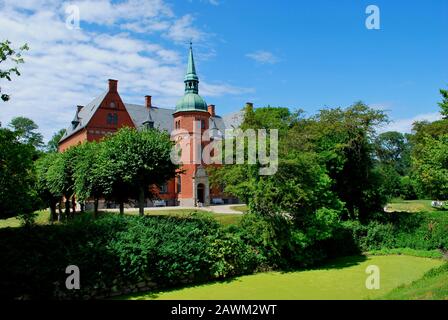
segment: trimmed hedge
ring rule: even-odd
[[[227,234],[215,220],[201,216],[181,217],[132,217],[112,215],[107,215],[95,220],[88,218],[80,218],[66,225],[44,226],[36,226],[30,229],[24,228],[9,228],[0,230],[0,298],[21,299],[51,298],[56,299],[76,299],[111,296],[130,292],[139,288],[143,290],[148,289],[148,282],[159,288],[166,286],[205,281],[253,272],[258,264],[258,254],[237,235]],[[81,290],[66,290],[65,285],[66,276],[65,270],[68,265],[76,265],[80,268]]]

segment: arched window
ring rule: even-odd
[[[177,178],[177,193],[181,193],[181,177],[180,174]]]

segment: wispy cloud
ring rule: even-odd
[[[56,6],[54,1],[25,1],[0,0],[0,30],[16,47],[27,42],[31,48],[24,56],[25,64],[21,65],[22,76],[16,78],[11,82],[2,82],[2,90],[11,94],[11,101],[0,104],[0,120],[4,125],[16,116],[25,116],[34,119],[47,139],[57,130],[66,126],[72,119],[76,105],[88,103],[107,88],[107,78],[119,79],[119,91],[125,101],[143,104],[143,96],[147,94],[153,95],[155,104],[162,107],[173,107],[183,93],[183,78],[185,70],[187,46],[177,46],[176,43],[205,36],[205,32],[195,27],[193,17],[189,15],[179,17],[174,14],[174,9],[161,0],[129,0],[116,3],[109,0],[95,0],[73,1],[80,6],[81,30],[69,30],[65,24],[65,2],[60,1]],[[240,94],[248,90],[213,79],[213,82],[201,80],[201,92],[206,97],[216,97],[228,94]],[[161,25],[151,25],[153,33],[144,37],[139,33],[144,26],[141,22],[148,19]],[[99,26],[92,29],[91,25]]]
[[[418,121],[427,121],[431,122],[442,119],[442,116],[437,112],[433,113],[428,113],[420,114],[411,118],[404,118],[392,120],[390,123],[380,128],[379,132],[396,131],[404,133],[410,133],[412,129],[414,123]]]
[[[255,52],[247,54],[246,57],[247,57],[259,63],[264,64],[274,64],[279,62],[279,59],[272,53],[268,51],[260,50]]]
[[[220,3],[220,1],[216,0],[206,0],[207,2],[213,5],[218,6]]]

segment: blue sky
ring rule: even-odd
[[[106,88],[108,78],[118,78],[120,93],[127,102],[143,103],[143,96],[152,93],[154,104],[172,108],[183,92],[182,78],[185,68],[189,39],[193,40],[202,94],[208,103],[216,105],[218,113],[225,114],[239,110],[246,101],[254,102],[256,106],[270,105],[304,109],[309,115],[324,107],[348,106],[358,100],[387,111],[394,122],[388,128],[407,132],[415,119],[438,119],[439,88],[448,87],[448,0],[419,1],[389,0],[384,1],[326,0],[307,1],[227,0],[127,0],[123,1],[101,0],[88,0],[65,2],[25,0],[19,4],[9,0],[0,0],[0,38],[7,38],[18,44],[28,42],[31,48],[21,77],[6,86],[13,94],[13,99],[0,109],[0,119],[4,124],[16,115],[29,116],[37,122],[47,138],[60,127],[65,127],[72,118],[76,104],[86,104]],[[75,4],[80,10],[80,30],[68,30],[65,25],[67,4]],[[381,22],[380,30],[368,30],[365,26],[367,5],[379,6]]]

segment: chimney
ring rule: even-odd
[[[117,92],[117,86],[118,80],[110,79],[108,80],[109,86],[109,92]]]
[[[80,105],[77,105],[77,113],[79,113],[82,109],[84,106]]]
[[[150,109],[152,106],[152,96],[148,95],[146,95],[145,98],[145,104],[146,108]]]
[[[208,111],[211,116],[214,117],[215,117],[215,105],[209,105],[208,107]]]

